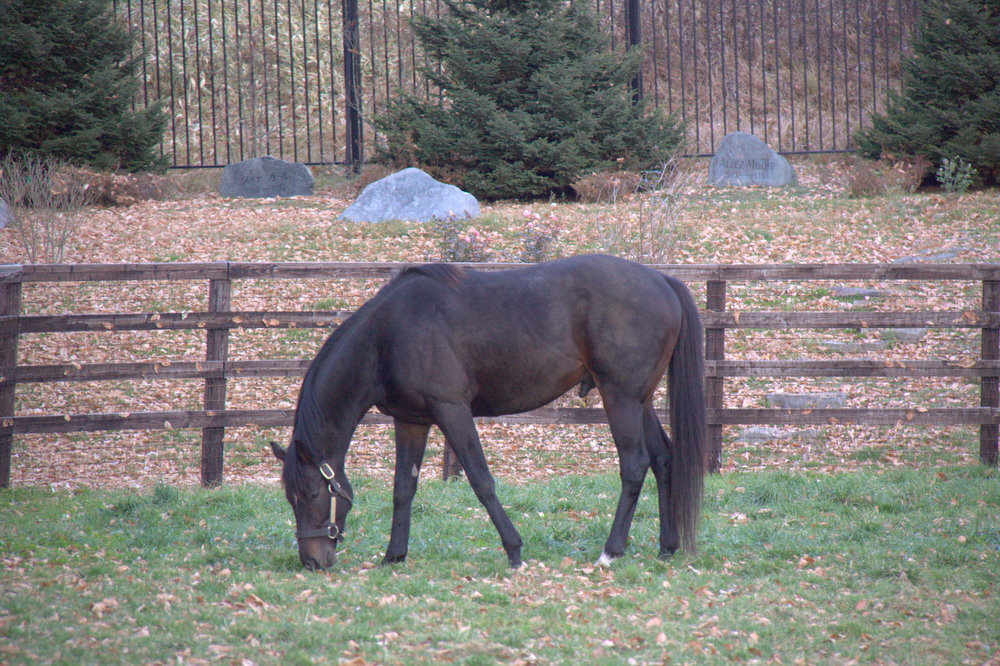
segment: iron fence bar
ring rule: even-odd
[[[772,21],[774,52],[775,96],[775,109],[780,111],[781,105],[781,71],[780,64],[781,60],[779,40],[777,37],[779,33],[778,26],[779,0],[772,0]],[[776,150],[781,151],[783,147],[782,142],[782,116],[779,111],[776,115],[776,142],[768,145],[777,145]]]
[[[209,40],[208,39],[209,50],[209,69],[208,78],[211,92],[212,136],[212,152],[213,162],[218,163],[218,133],[217,102],[216,104],[217,91],[215,83],[215,53],[214,46],[215,40],[214,27],[214,23],[212,19],[212,2],[207,3]]]
[[[816,78],[817,86],[817,106],[819,110],[818,117],[818,125],[817,129],[819,138],[819,149],[822,150],[824,139],[823,128],[822,83],[821,68],[817,66],[817,74]],[[821,20],[819,0],[815,0],[815,12],[816,36],[815,49],[817,56],[817,61],[821,56],[822,52],[821,33]]]
[[[721,64],[720,70],[722,91],[722,112],[723,118],[722,129],[723,135],[728,134],[728,108],[727,101],[728,93],[726,77],[726,39],[725,0],[719,0],[719,40],[720,56],[719,60]],[[713,139],[713,149],[715,144]]]
[[[226,14],[223,3],[221,13],[222,47],[223,69],[224,108],[226,136],[225,149],[226,147],[226,162],[231,163],[231,142],[230,107],[229,105],[230,101],[228,71],[227,41],[226,34]]]
[[[334,25],[333,18],[332,3],[328,0],[327,5],[327,24],[330,59],[330,104],[332,123],[333,161],[337,161],[337,149],[338,145],[337,134],[337,115],[336,92],[336,72],[334,60],[332,55],[335,51],[334,46]]]
[[[709,110],[709,136],[710,144],[713,148],[716,144],[715,139],[715,111],[714,102],[712,69],[713,57],[712,41],[710,27],[710,21],[705,21],[705,33],[706,63],[707,87]],[[695,32],[697,35],[697,26],[695,26]],[[696,112],[699,111],[696,103]]]
[[[790,134],[792,150],[796,149],[795,111],[796,101],[794,91],[795,69],[795,60],[793,50],[793,16],[791,0],[786,0],[786,18],[788,38],[787,45],[789,68],[788,85],[789,83],[790,117],[791,130]],[[801,17],[804,21],[806,17],[800,14]]]
[[[297,115],[295,109],[295,93],[296,85],[294,48],[293,31],[293,25],[291,13],[291,0],[286,0],[286,7],[288,30],[288,54],[289,60],[288,67],[293,74],[288,80],[289,90],[291,123],[292,127],[292,140],[294,161],[299,161],[298,154],[298,138]],[[281,123],[279,118],[279,137],[283,133],[284,123]],[[280,140],[280,150],[284,150],[284,141],[282,137]],[[279,101],[279,115],[281,112],[280,99]],[[281,77],[278,77],[280,91],[280,85]]]

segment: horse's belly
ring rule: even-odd
[[[523,366],[515,362],[477,376],[477,390],[471,401],[472,413],[477,416],[495,416],[518,413],[532,410],[547,404],[578,384],[586,373],[581,363],[566,364]]]

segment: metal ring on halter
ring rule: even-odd
[[[332,540],[339,540],[341,535],[339,528],[333,523],[328,521],[321,527],[316,529],[304,530],[299,530],[295,532],[296,538],[307,538],[326,537]]]

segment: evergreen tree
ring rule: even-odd
[[[107,170],[122,169],[132,171],[164,168],[165,162],[155,149],[167,124],[165,116],[157,105],[137,111],[131,107],[139,83],[137,76],[141,61],[133,53],[133,36],[114,14],[109,0],[0,0],[0,153],[23,151]]]
[[[859,155],[875,160],[884,154],[924,156],[937,166],[946,158],[960,158],[973,165],[987,184],[1000,182],[1000,0],[945,0],[938,2],[923,2],[913,44],[913,57],[905,63],[901,91],[890,93],[885,114],[874,117],[872,128],[855,134]]]
[[[680,123],[656,110],[648,113],[643,104],[633,105],[628,85],[641,63],[637,50],[623,57],[608,50],[609,41],[585,2],[567,3],[557,0],[446,0],[449,11],[443,18],[416,17],[413,29],[432,61],[441,63],[423,71],[442,92],[442,100],[426,100],[405,94],[394,100],[386,114],[375,121],[387,138],[381,157],[399,166],[419,165],[485,199],[536,197],[562,191],[587,170],[607,167],[619,159],[626,168],[645,169],[666,161],[682,142]]]

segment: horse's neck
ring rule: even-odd
[[[375,348],[370,342],[371,338],[363,331],[355,331],[345,339],[340,340],[311,375],[309,390],[317,412],[314,416],[318,418],[327,434],[337,439],[345,438],[348,443],[354,430],[367,411],[376,401],[375,371],[376,365]]]

